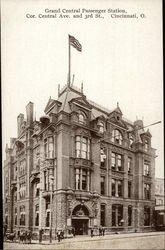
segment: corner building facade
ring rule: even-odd
[[[19,230],[30,229],[37,234],[40,228],[44,229],[44,234],[49,234],[49,230],[64,230],[66,234],[70,234],[73,226],[77,235],[89,234],[91,226],[97,230],[100,226],[105,227],[106,233],[114,231],[138,231],[151,230],[153,226],[153,214],[155,203],[154,187],[155,183],[155,150],[151,146],[151,135],[149,130],[145,131],[141,120],[131,122],[125,119],[118,104],[115,110],[110,111],[87,99],[83,92],[73,86],[65,86],[58,94],[58,101],[50,98],[44,111],[45,115],[41,117],[39,121],[33,120],[33,103],[29,103],[26,108],[27,117],[25,121],[23,113],[17,117],[18,131],[18,138],[11,138],[10,147],[6,146],[6,158],[4,166],[4,221],[10,230]]]

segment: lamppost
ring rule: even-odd
[[[50,237],[49,242],[52,243],[52,203],[53,189],[53,184],[54,178],[52,175],[50,178],[51,189],[50,192],[50,227],[49,227],[50,229],[49,234],[50,232]]]

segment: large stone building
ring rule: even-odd
[[[39,121],[33,120],[33,103],[29,103],[26,107],[26,121],[22,113],[17,118],[18,133],[17,138],[11,138],[10,147],[6,146],[6,159],[4,165],[4,223],[8,224],[8,229],[15,230],[31,229],[36,233],[42,228],[47,235],[50,229],[56,230],[63,229],[68,233],[73,226],[77,234],[88,234],[91,227],[97,228],[101,226],[105,227],[107,232],[123,230],[128,231],[139,231],[153,229],[153,214],[155,203],[154,187],[155,175],[155,150],[151,145],[151,135],[149,130],[145,131],[141,120],[131,122],[124,118],[118,104],[115,110],[110,111],[87,99],[82,90],[66,85],[63,89],[58,91],[58,101],[50,98],[44,110],[45,116],[40,117]]]

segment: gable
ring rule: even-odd
[[[92,108],[92,107],[86,99],[85,97],[77,97],[79,98],[74,98],[70,100],[70,103],[72,103],[78,106],[82,106],[83,107],[91,110]]]

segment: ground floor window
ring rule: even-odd
[[[25,206],[21,206],[20,209],[20,225],[25,225]]]
[[[15,217],[14,224],[17,225],[17,207],[15,207]]]
[[[128,226],[131,226],[132,224],[132,206],[128,206]]]
[[[122,226],[123,224],[123,207],[122,205],[118,205],[114,204],[116,205],[112,205],[112,226]]]
[[[35,226],[39,226],[39,206],[38,203],[35,207]]]
[[[105,226],[105,204],[101,204],[100,213],[100,219],[101,221],[100,222],[101,226]]]
[[[150,224],[150,208],[148,207],[144,207],[144,226],[149,226]]]

